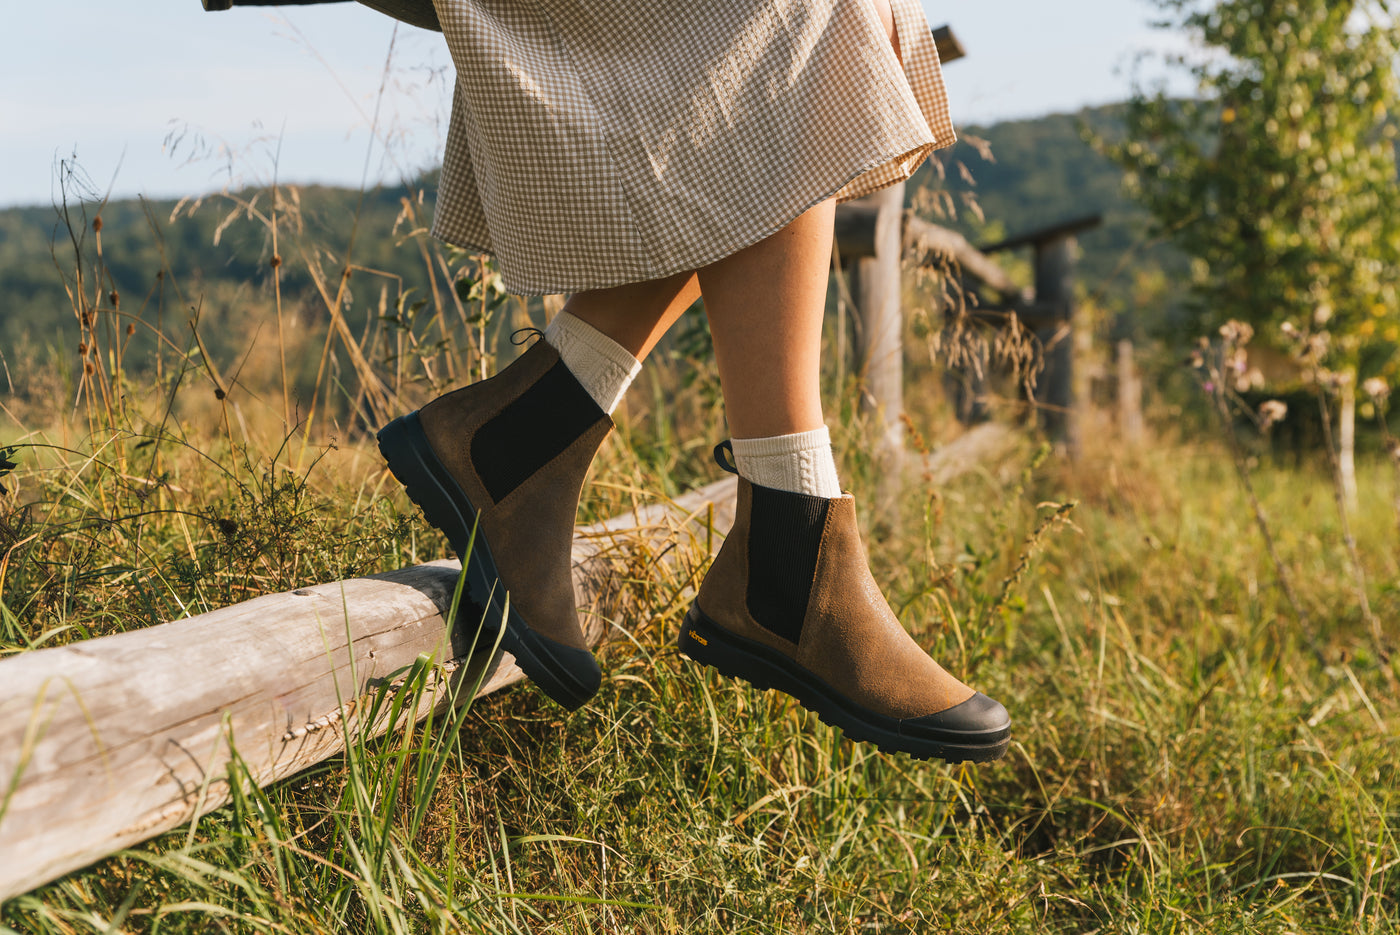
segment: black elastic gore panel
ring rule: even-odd
[[[753,485],[748,546],[749,568],[746,602],[749,612],[760,626],[794,643],[798,642],[812,587],[825,523],[830,504],[828,499]]]
[[[557,456],[606,414],[560,360],[523,394],[482,426],[473,439],[471,451],[473,464],[493,502],[498,503]]]

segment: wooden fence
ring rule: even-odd
[[[448,631],[444,621],[459,567],[455,561],[434,563],[271,595],[190,618],[54,648],[29,651],[0,661],[0,899],[5,899],[188,821],[228,801],[228,769],[235,750],[253,781],[264,786],[341,752],[348,738],[378,736],[387,724],[367,719],[375,698],[425,659],[433,671],[411,717],[419,721],[462,685],[482,679],[477,698],[523,678],[509,653],[477,653]],[[736,485],[732,477],[682,497],[577,530],[574,547],[574,579],[581,607],[606,603],[618,588],[617,570],[653,559],[679,538],[715,546],[732,522]],[[608,634],[600,616],[586,615],[588,640],[596,647]]]

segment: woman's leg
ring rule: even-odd
[[[840,496],[819,396],[819,350],[832,238],[833,202],[812,208],[776,234],[698,272],[713,337],[740,481],[734,526],[707,574],[683,627],[679,645],[686,654],[728,675],[789,693],[853,738],[923,758],[990,760],[1005,753],[1010,724],[1004,708],[947,673],[902,629],[868,570],[852,497]]]
[[[824,424],[819,389],[820,340],[833,233],[834,199],[813,207],[776,234],[699,271],[698,277],[711,327],[729,424],[736,439],[787,435],[821,428]]]
[[[644,359],[663,335],[700,295],[700,288],[694,273],[684,273],[672,277],[574,294],[566,303],[564,310],[614,341],[638,360]]]
[[[467,624],[486,623],[485,640],[503,625],[501,643],[531,679],[558,702],[574,709],[596,693],[602,677],[578,618],[572,578],[572,548],[579,492],[594,455],[613,426],[610,414],[640,366],[639,361],[699,293],[693,273],[665,279],[576,295],[548,327],[544,338],[495,376],[441,397],[381,430],[379,443],[391,469],[433,524],[444,531],[463,560],[466,597],[478,607],[464,614]]]

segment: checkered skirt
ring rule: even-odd
[[[776,232],[808,208],[834,195],[851,199],[906,178],[930,151],[954,141],[935,44],[918,0],[892,0],[904,67],[900,67],[869,0],[729,0],[723,3],[660,0],[433,0],[458,74],[433,231],[448,242],[495,255],[507,288],[520,295],[575,292],[652,279],[702,267]]]

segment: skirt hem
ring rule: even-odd
[[[578,293],[664,278],[684,272],[692,272],[730,256],[777,233],[813,207],[833,197],[846,201],[865,196],[886,187],[909,179],[928,155],[945,144],[934,140],[893,155],[883,154],[876,160],[850,173],[835,187],[823,187],[821,193],[807,201],[794,213],[782,211],[777,221],[764,224],[754,232],[736,236],[730,243],[698,255],[695,259],[687,258],[642,271],[638,275],[577,282],[549,281],[532,282],[517,278],[504,268],[498,268],[507,291],[513,295],[528,296]],[[432,231],[433,236],[458,248],[495,256],[495,252],[480,245],[454,239],[450,234],[439,229],[435,221]],[[894,176],[878,184],[846,191],[864,176],[891,165],[900,165]]]

